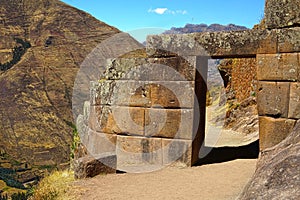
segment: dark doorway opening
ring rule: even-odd
[[[256,85],[257,81],[256,76],[256,61],[255,57],[248,58],[210,59],[208,63],[207,90],[206,111],[206,120],[205,139],[199,155],[200,159],[196,164],[196,166],[200,165],[218,163],[239,159],[257,159],[259,155],[258,119],[256,100]],[[240,138],[243,139],[243,136],[249,140],[246,142],[239,142]],[[231,133],[232,132],[233,141],[230,141]],[[242,136],[236,136],[240,133]],[[223,133],[223,129],[227,130]],[[220,129],[217,131],[214,129]],[[236,139],[237,143],[234,143]]]

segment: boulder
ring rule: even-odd
[[[96,176],[100,174],[109,174],[116,173],[116,165],[117,161],[116,156],[115,154],[107,153],[106,153],[94,158],[93,156],[87,155],[78,159],[74,162],[74,174],[76,179],[90,178]]]
[[[261,154],[260,158],[258,162],[257,169],[254,175],[238,199],[247,200],[253,199],[257,200],[261,200],[270,199],[274,200],[278,199],[300,199],[300,154],[300,120],[298,120],[294,129],[290,135],[287,138],[277,145],[271,148],[264,150]]]

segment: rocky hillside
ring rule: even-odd
[[[241,26],[233,24],[226,25],[214,24],[209,25],[205,24],[187,24],[183,27],[173,27],[169,30],[165,31],[165,34],[181,34],[185,33],[204,32],[209,32],[226,31],[231,31],[244,30],[249,29],[244,26]]]
[[[6,157],[0,159],[0,169],[17,168],[23,171],[29,170],[29,175],[34,168],[41,169],[46,169],[54,167],[62,167],[68,163],[70,155],[70,145],[72,141],[73,118],[72,113],[72,94],[74,81],[80,66],[85,58],[98,44],[120,32],[119,30],[95,19],[90,15],[67,5],[57,0],[10,0],[8,1],[0,1],[0,97],[1,101],[0,112],[0,153]],[[21,182],[32,180],[31,174],[28,179],[24,178]],[[124,39],[132,40],[128,35]]]

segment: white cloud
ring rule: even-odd
[[[158,8],[154,9],[149,9],[148,12],[153,12],[161,15],[165,13],[168,9],[166,8]]]
[[[176,14],[182,14],[183,15],[187,14],[187,11],[185,10],[178,10],[172,11],[174,10],[168,10],[168,13],[175,15]]]
[[[175,15],[176,14],[180,14],[184,15],[188,13],[186,10],[170,10],[167,8],[160,8],[152,9],[152,8],[147,11],[150,13],[154,13],[162,15],[165,14],[171,14]]]

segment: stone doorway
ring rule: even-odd
[[[199,160],[195,165],[211,164],[239,159],[254,159],[258,157],[259,151],[258,118],[256,99],[256,90],[257,86],[256,71],[256,57],[237,58],[219,57],[216,59],[208,59],[208,68],[207,83],[208,93],[206,101],[206,124],[204,142],[199,153]]]

